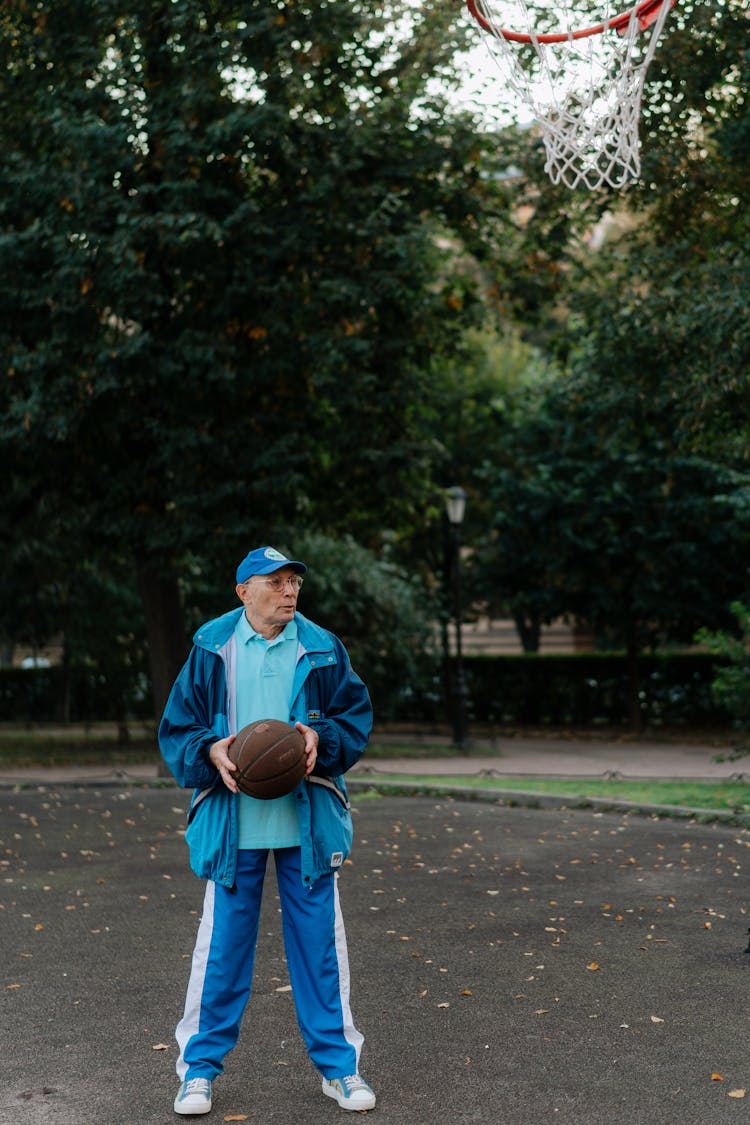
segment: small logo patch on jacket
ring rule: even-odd
[[[335,868],[342,866],[343,862],[343,852],[334,852],[331,856],[330,867]]]
[[[308,721],[312,720],[316,720],[320,719],[321,715],[320,711],[315,710],[308,712]]]

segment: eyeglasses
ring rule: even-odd
[[[264,578],[258,578],[258,580],[270,586],[275,592],[279,593],[283,591],[288,583],[294,592],[298,592],[302,585],[304,580],[302,576],[294,574],[282,577],[277,575]]]

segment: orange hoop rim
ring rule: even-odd
[[[642,28],[648,27],[655,19],[663,4],[672,7],[676,0],[641,0],[635,7],[598,24],[571,32],[559,32],[535,34],[517,32],[494,25],[478,11],[477,0],[466,0],[468,11],[482,29],[511,42],[553,44],[580,39],[604,33],[609,30],[622,31],[629,23],[632,18],[636,18]]]

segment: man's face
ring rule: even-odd
[[[255,630],[268,639],[277,636],[294,616],[299,592],[300,577],[293,567],[287,566],[265,576],[255,576],[236,587],[237,594],[245,607],[246,617]]]

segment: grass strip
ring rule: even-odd
[[[601,798],[647,805],[660,805],[688,808],[705,808],[719,811],[750,812],[750,783],[726,780],[718,782],[678,781],[633,781],[626,779],[594,779],[538,777],[509,777],[482,775],[397,774],[379,770],[373,781],[393,782],[406,781],[436,787],[452,785],[486,790],[499,789],[572,796],[578,798]]]

